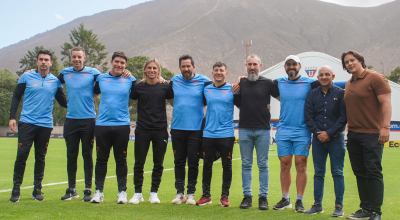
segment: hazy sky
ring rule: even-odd
[[[29,38],[35,35],[55,28],[61,25],[83,16],[89,16],[106,10],[115,9],[123,9],[149,0],[121,0],[115,1],[107,0],[64,0],[60,1],[54,0],[0,0],[1,9],[0,18],[0,49],[10,45]],[[320,0],[322,1],[334,3],[348,6],[371,7],[394,1],[395,0]]]

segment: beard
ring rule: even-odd
[[[286,72],[289,78],[295,78],[298,74],[300,72],[294,69],[288,69]],[[290,73],[288,72],[292,70],[296,72],[294,73]]]
[[[183,72],[182,73],[182,78],[187,81],[191,80],[193,77],[193,72],[187,71]],[[185,74],[189,74],[190,75],[185,75]]]
[[[248,74],[247,79],[252,82],[257,81],[259,78],[259,71],[255,70],[252,71],[256,73],[253,74],[249,72],[252,72],[250,71],[248,71]]]
[[[247,78],[248,78],[249,81],[253,82],[258,80],[259,76],[258,74],[249,74]]]

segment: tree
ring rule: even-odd
[[[392,81],[396,83],[400,83],[400,67],[396,67],[398,68],[394,68],[396,69],[390,72],[392,73],[388,76],[386,76],[388,80]]]
[[[22,65],[19,67],[23,69],[16,72],[18,76],[21,76],[25,71],[33,69],[37,69],[37,63],[36,65],[37,57],[37,53],[45,47],[42,46],[36,46],[33,51],[28,51],[28,53],[18,62]],[[58,76],[61,70],[61,66],[59,65],[57,56],[56,56],[54,51],[50,50],[52,52],[53,56],[52,61],[53,59],[53,63],[50,69],[50,72],[56,76]]]
[[[106,59],[108,52],[103,52],[106,48],[104,45],[98,42],[97,34],[93,34],[93,30],[86,30],[82,22],[78,28],[78,29],[74,28],[69,35],[70,37],[70,43],[66,42],[60,47],[62,48],[61,55],[63,55],[62,59],[64,67],[68,67],[73,65],[70,58],[71,49],[78,46],[82,47],[84,49],[86,57],[85,65],[90,67],[99,68],[99,70],[103,72],[107,72],[108,68],[107,67],[108,62],[102,62]]]
[[[17,77],[13,75],[11,71],[7,69],[2,70],[1,68],[0,70],[0,126],[8,126],[9,122],[10,110],[13,93],[17,83],[18,79]],[[21,110],[21,107],[20,107],[18,112],[22,111]],[[21,114],[16,114],[19,115]]]
[[[136,79],[138,81],[142,80],[143,78],[143,71],[145,62],[149,59],[149,57],[141,56],[134,56],[136,57],[128,58],[127,66],[126,67]],[[169,70],[168,69],[161,66],[162,76],[164,79],[169,80],[174,76],[174,73]],[[137,117],[137,108],[136,110],[137,103],[138,102],[134,101],[132,106],[133,106],[130,111],[130,117],[132,121],[136,121]]]

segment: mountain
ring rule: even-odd
[[[19,69],[19,59],[36,46],[42,45],[57,52],[60,58],[59,52],[63,43],[69,41],[70,30],[84,23],[86,29],[92,29],[98,36],[100,42],[106,45],[109,55],[118,50],[125,51],[129,57],[143,55],[158,58],[162,65],[178,74],[178,57],[183,54],[191,54],[195,59],[196,72],[211,76],[212,66],[217,60],[227,62],[230,82],[234,82],[239,75],[245,74],[245,48],[241,42],[253,40],[249,52],[260,55],[265,69],[285,59],[287,55],[311,51],[323,52],[340,59],[342,52],[352,49],[362,53],[365,57],[367,65],[373,65],[375,70],[388,73],[400,64],[400,39],[400,13],[396,10],[400,8],[400,1],[396,1],[372,8],[347,7],[315,0],[305,0],[299,1],[287,0],[156,0],[120,10],[112,10],[81,18],[0,50],[0,68],[6,68],[15,71]]]

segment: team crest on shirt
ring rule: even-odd
[[[47,82],[49,85],[50,86],[55,82],[53,81],[47,80]]]
[[[222,96],[225,97],[228,93],[230,91],[226,90],[221,90]]]
[[[81,72],[85,78],[88,74],[88,72]]]
[[[125,78],[119,78],[119,82],[120,80],[121,84],[123,84],[127,81],[126,80]]]
[[[315,74],[317,71],[317,67],[306,67],[305,70],[308,76],[308,77],[313,78]]]
[[[199,81],[197,80],[193,81],[192,82],[195,87],[197,85]]]

